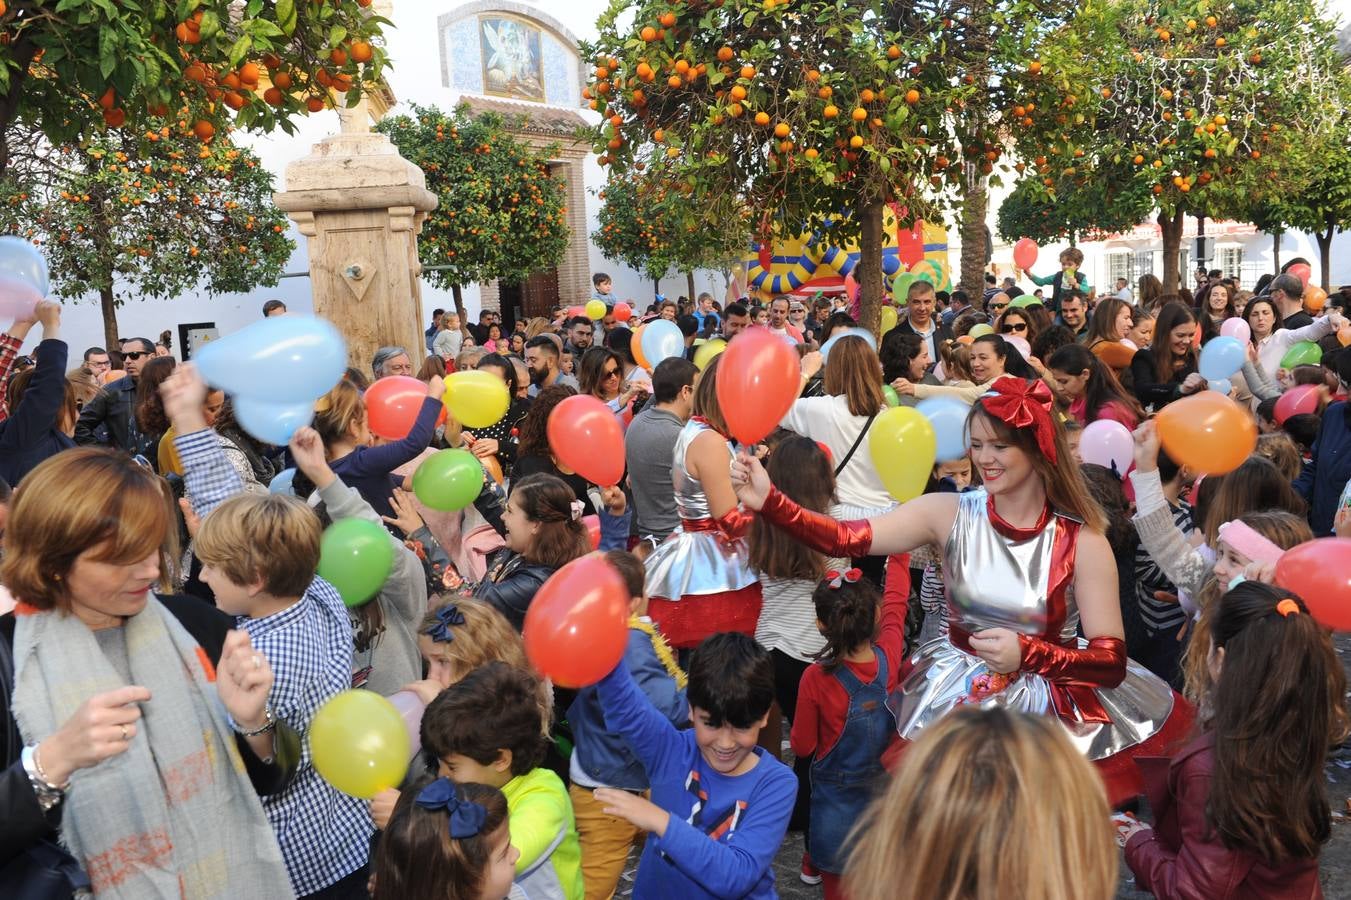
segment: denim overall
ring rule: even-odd
[[[808,846],[812,862],[822,872],[842,874],[847,855],[846,838],[885,781],[885,771],[881,762],[882,754],[896,734],[895,720],[887,707],[888,661],[881,648],[874,644],[878,672],[872,682],[865,684],[842,662],[832,673],[849,695],[849,704],[843,730],[837,742],[825,756],[814,760],[811,766],[811,814]]]

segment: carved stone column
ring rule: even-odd
[[[364,114],[343,116],[343,132],[315,144],[310,155],[286,166],[285,190],[273,196],[278,207],[286,212],[308,239],[309,267],[315,313],[332,321],[347,337],[349,363],[369,375],[372,356],[378,347],[391,344],[405,346],[416,366],[426,353],[421,316],[417,237],[426,214],[437,206],[437,197],[426,189],[423,171],[400,156],[386,136],[369,132]]]

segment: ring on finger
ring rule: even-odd
[[[129,741],[129,735],[127,727],[124,723],[119,726],[121,734],[121,740],[125,742]]]

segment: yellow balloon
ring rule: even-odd
[[[877,416],[869,434],[869,451],[883,484],[896,500],[903,503],[922,494],[926,487],[936,458],[937,448],[936,436],[932,425],[924,415],[914,408],[896,407],[884,411]]]
[[[491,373],[471,370],[452,374],[445,379],[446,390],[443,400],[451,415],[461,424],[470,428],[483,428],[497,423],[508,410],[510,400],[505,382],[499,377]]]
[[[972,326],[968,333],[973,339],[989,334],[993,334],[995,329],[990,325],[985,323],[982,323]]]
[[[311,759],[315,769],[334,788],[353,797],[370,799],[382,790],[397,787],[406,774],[411,754],[411,743],[404,720],[392,703],[374,692],[365,690],[346,690],[329,699],[312,717],[308,735]]]
[[[606,305],[603,300],[593,299],[587,302],[585,306],[585,315],[590,319],[594,321],[598,321],[603,319],[607,311]]]
[[[704,370],[711,361],[726,349],[727,343],[724,339],[714,338],[706,341],[695,350],[693,361],[699,370]]]
[[[895,307],[889,306],[884,306],[881,311],[880,320],[880,334],[884,335],[896,326],[898,322],[898,313]]]

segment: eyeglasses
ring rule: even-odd
[[[123,355],[124,359],[129,360],[138,360],[143,357],[152,356],[154,353],[138,351],[124,352]]]
[[[1008,304],[1004,303],[1005,304],[992,304],[988,307],[991,312],[998,313],[1002,311],[1007,308]]]
[[[1012,333],[1026,332],[1028,327],[1026,323],[1012,323],[1001,327],[1000,332],[1005,334]]]
[[[607,369],[602,373],[606,379],[615,378],[620,378],[620,372],[616,369]]]

